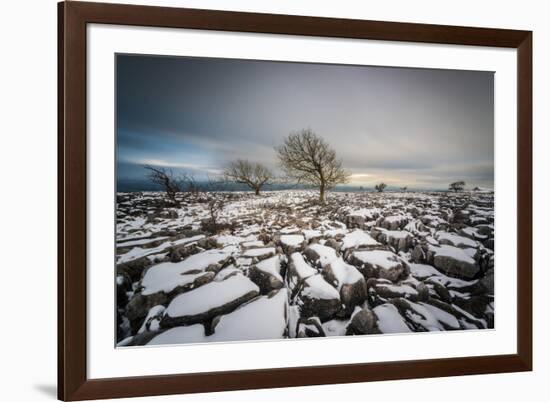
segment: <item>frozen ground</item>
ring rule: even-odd
[[[324,205],[319,204],[314,191],[277,191],[255,196],[251,193],[207,193],[179,195],[179,206],[168,203],[163,193],[119,193],[117,199],[117,342],[119,346],[351,335],[494,328],[493,290],[494,286],[494,214],[492,193],[330,193]]]

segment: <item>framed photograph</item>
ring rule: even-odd
[[[524,31],[80,2],[59,2],[59,378],[59,400],[77,400],[521,371],[532,370],[532,32]]]

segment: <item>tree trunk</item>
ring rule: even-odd
[[[326,202],[325,201],[325,185],[323,184],[320,185],[320,190],[319,201],[322,203]]]
[[[255,188],[255,194],[257,197],[260,193],[260,188],[258,187],[259,188]]]

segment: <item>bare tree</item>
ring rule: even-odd
[[[247,160],[238,159],[238,160],[231,162],[225,170],[223,174],[226,180],[232,182],[243,184],[254,190],[256,195],[259,195],[262,187],[273,182],[274,176],[272,172],[265,166],[259,163],[250,162]]]
[[[160,185],[161,187],[166,193],[168,197],[173,203],[178,204],[175,197],[177,193],[182,191],[181,185],[182,181],[181,178],[175,177],[172,171],[161,167],[157,168],[149,165],[145,165],[144,168],[149,170],[148,178],[154,183]]]
[[[347,183],[351,174],[342,167],[342,161],[337,158],[335,152],[324,139],[318,136],[310,129],[304,129],[300,131],[291,133],[284,141],[283,145],[276,148],[277,155],[281,166],[287,177],[301,183],[318,186],[320,191],[319,200],[325,202],[325,191],[340,183]]]
[[[378,184],[374,187],[377,192],[383,192],[387,186],[384,182]]]
[[[182,181],[184,190],[192,194],[198,194],[200,191],[201,187],[194,176],[195,175],[189,174],[183,174],[181,178],[181,183]]]
[[[210,176],[212,175],[207,175],[206,181],[202,187],[204,191],[209,192],[214,192],[227,191],[227,187],[228,181],[224,175],[218,175]]]
[[[408,186],[403,186],[405,187],[401,187],[401,191],[406,192],[408,190]]]
[[[216,195],[209,200],[208,205],[208,209],[210,217],[209,222],[212,226],[212,227],[216,227],[218,224],[218,218],[221,212],[222,212],[225,205],[225,199],[223,198],[216,198]]]
[[[458,181],[450,184],[449,185],[449,190],[451,190],[455,192],[461,191],[464,189],[465,183],[464,181]]]

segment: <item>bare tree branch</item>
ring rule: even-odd
[[[164,168],[159,168],[148,165],[145,165],[144,168],[150,171],[148,175],[149,180],[156,184],[160,185],[161,187],[166,193],[168,197],[173,203],[177,204],[176,195],[177,193],[182,191],[181,185],[182,181],[181,179],[174,176],[172,170],[168,170]]]
[[[228,181],[246,185],[253,190],[258,196],[262,187],[273,182],[274,176],[272,172],[265,166],[259,163],[254,163],[247,160],[239,159],[230,163],[223,173],[226,180]]]
[[[277,155],[281,166],[286,175],[299,183],[309,184],[318,186],[320,191],[320,201],[324,203],[325,197],[325,191],[340,183],[347,183],[351,174],[342,167],[342,161],[337,159],[335,151],[331,149],[328,143],[318,136],[310,129],[304,129],[300,131],[291,133],[284,141],[283,145],[276,148]]]
[[[192,194],[198,194],[200,191],[200,186],[193,175],[191,174],[183,174],[181,178],[181,182],[183,183],[183,188],[188,192]]]

